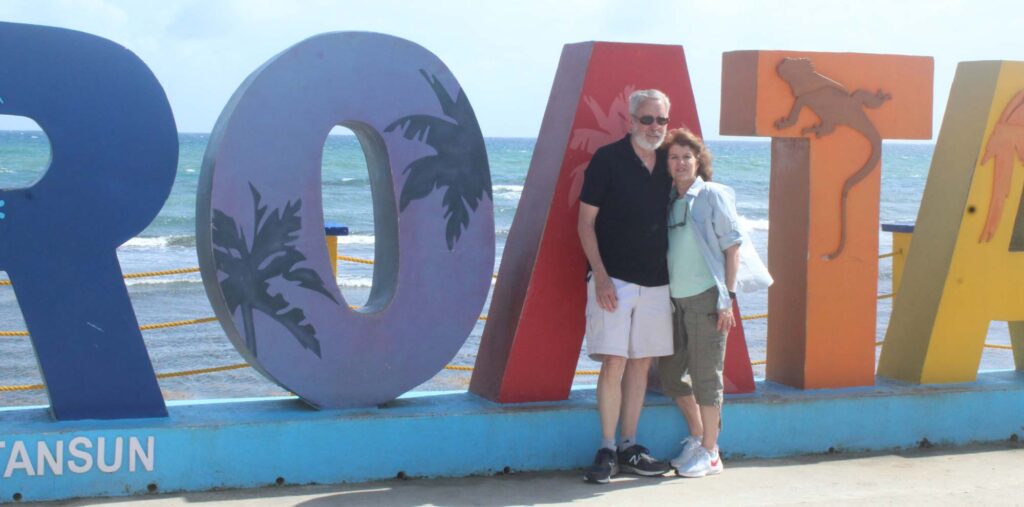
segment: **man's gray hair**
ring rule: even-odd
[[[629,98],[629,110],[631,115],[635,115],[642,103],[649,100],[656,100],[660,101],[665,105],[666,109],[670,109],[670,102],[668,97],[662,92],[656,89],[648,89],[644,90],[638,90],[632,93]]]

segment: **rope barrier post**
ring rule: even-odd
[[[906,261],[914,228],[914,224],[881,224],[882,231],[892,233],[893,252],[892,257],[892,277],[891,281],[892,285],[892,298],[896,297],[902,274],[903,269]]]
[[[349,227],[334,223],[325,223],[325,229],[326,243],[333,273],[335,278],[337,278],[337,263],[338,259],[337,236],[347,236],[349,233]]]

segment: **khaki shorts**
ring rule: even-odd
[[[595,295],[595,283],[592,278],[588,283],[588,297],[586,311],[587,329],[586,333],[587,353],[592,360],[599,361],[606,355],[625,357],[630,359],[669,356],[673,353],[670,286],[646,287],[611,278],[616,287],[618,302],[616,311],[608,312],[598,305]]]
[[[672,299],[675,312],[673,317],[675,353],[670,357],[659,359],[658,371],[663,393],[672,398],[694,394],[698,405],[720,407],[723,399],[723,375],[726,335],[717,331],[718,312],[717,307],[718,291],[715,286],[706,291],[694,296]]]

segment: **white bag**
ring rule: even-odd
[[[773,279],[764,264],[761,260],[749,236],[745,231],[741,231],[742,237],[742,242],[739,248],[739,253],[740,261],[737,276],[737,292],[751,292],[767,288],[773,283]]]

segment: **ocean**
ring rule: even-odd
[[[160,214],[146,230],[117,250],[124,273],[131,273],[197,267],[194,220],[197,183],[208,134],[181,134],[178,172],[172,192]],[[348,225],[351,235],[339,238],[339,254],[372,260],[374,253],[374,231],[369,183],[361,147],[354,136],[331,135],[324,146],[323,183],[325,221]],[[768,141],[712,141],[707,144],[714,155],[715,180],[735,188],[738,210],[762,259],[767,255],[770,146]],[[143,336],[156,372],[166,373],[244,363],[216,322],[143,332]],[[886,143],[883,147],[881,206],[881,223],[914,223],[935,145],[923,143]],[[152,324],[213,316],[198,273],[125,281],[140,324]],[[495,273],[519,201],[536,140],[523,138],[487,138],[486,142],[493,184],[497,246]],[[166,398],[170,400],[288,395],[286,391],[249,368],[165,379],[159,382]],[[49,159],[49,143],[42,132],[0,131],[0,188],[27,187],[42,174]],[[28,337],[0,337],[0,386],[35,384],[42,382]],[[336,282],[350,305],[361,305],[367,299],[372,283],[372,266],[341,261]],[[0,331],[25,330],[25,325],[11,287],[0,287]],[[426,390],[466,389],[470,372],[445,370],[417,389]],[[766,320],[745,320],[744,326],[752,360],[765,357]],[[0,392],[0,406],[42,405],[48,403],[43,390]],[[483,326],[479,321],[452,364],[473,366]],[[986,348],[980,369],[1013,369],[1012,352]],[[752,315],[767,312],[767,291],[740,294],[741,312]],[[891,310],[891,300],[878,301],[877,337],[883,339]],[[891,293],[891,259],[880,260],[879,293]],[[1009,344],[1009,337],[1005,322],[992,323],[987,343]],[[880,233],[880,254],[892,251],[889,233]],[[599,366],[581,354],[578,370],[595,370]],[[577,375],[577,384],[596,383],[596,375]],[[756,366],[755,377],[764,377],[764,366]]]

